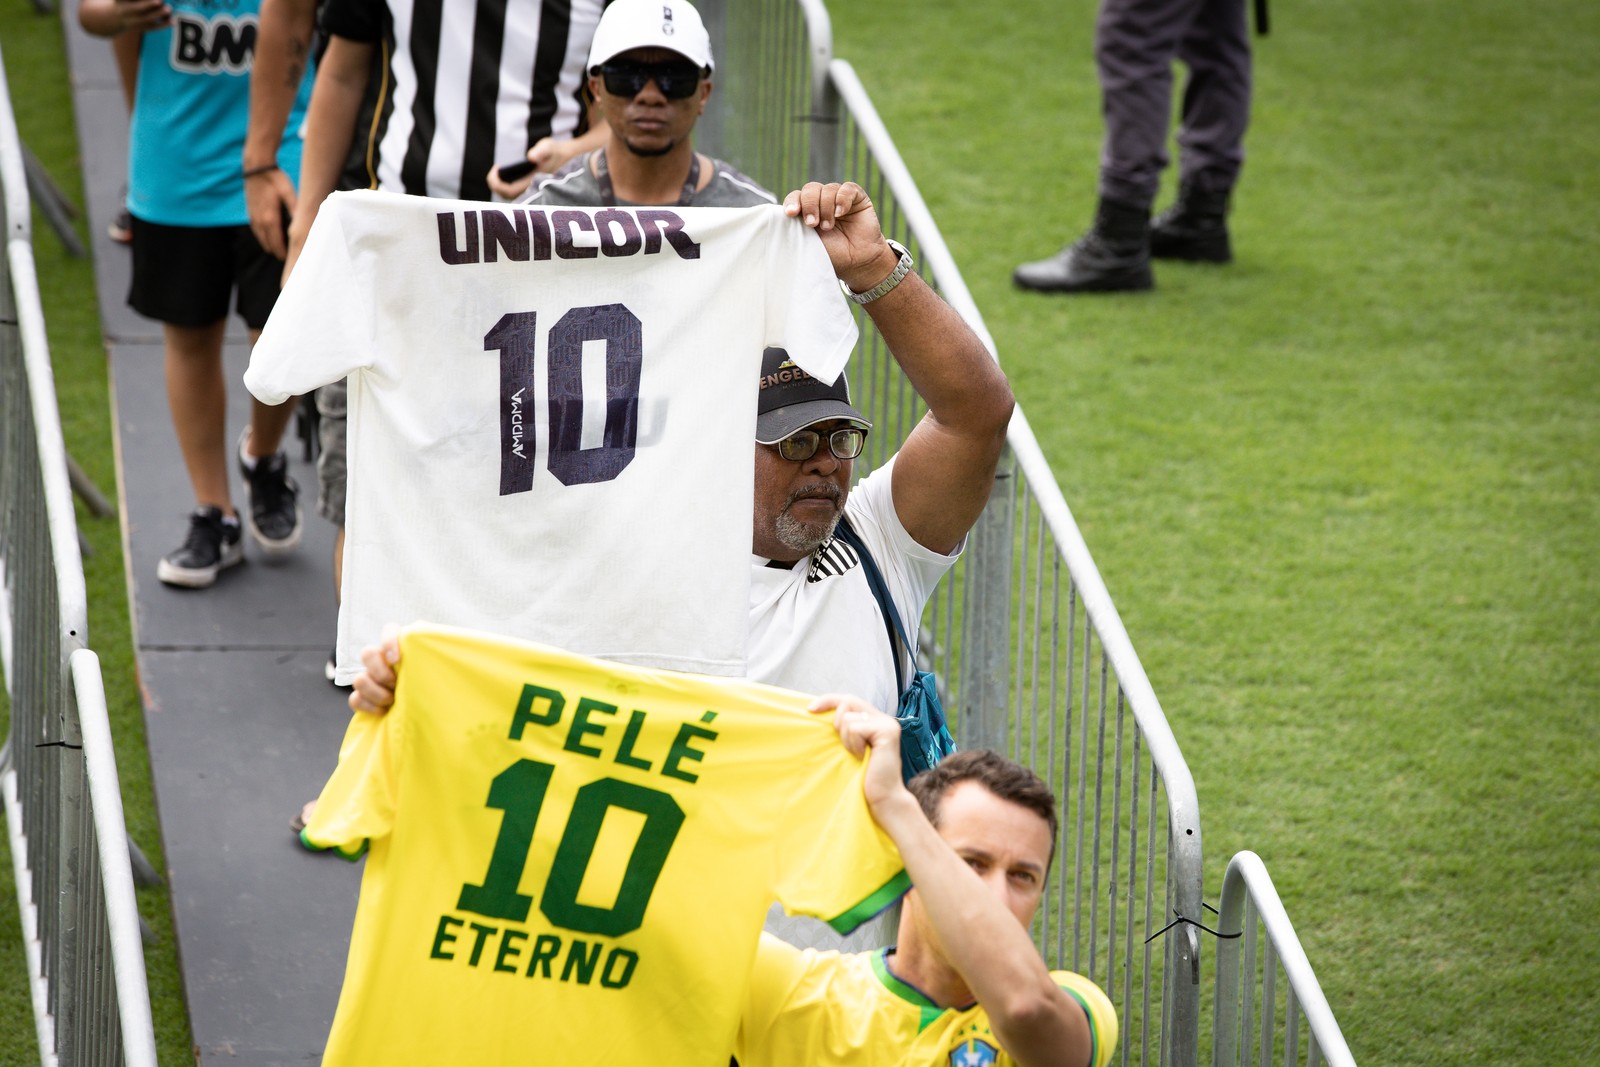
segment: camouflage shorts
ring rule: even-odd
[[[345,520],[347,464],[346,445],[346,412],[347,390],[346,381],[342,379],[316,390],[315,401],[319,416],[319,451],[317,470],[319,487],[318,508],[322,516],[342,528]]]

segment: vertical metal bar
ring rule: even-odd
[[[807,174],[812,180],[825,181],[838,180],[841,174],[840,134],[841,103],[837,90],[827,73],[832,60],[831,28],[824,5],[819,1],[813,4],[807,4],[807,16],[811,90]]]
[[[1107,896],[1107,964],[1105,989],[1114,991],[1116,978],[1115,969],[1117,954],[1117,918],[1118,880],[1122,840],[1121,827],[1122,761],[1122,747],[1124,731],[1124,707],[1120,687],[1115,702],[1115,721],[1112,762],[1113,782],[1110,812],[1111,854],[1107,870],[1108,883]],[[1102,700],[1105,699],[1105,673],[1102,677]]]
[[[1301,1012],[1297,996],[1291,982],[1286,991],[1285,1040],[1284,1064],[1293,1065],[1299,1061],[1299,1024]]]
[[[1081,664],[1079,716],[1076,804],[1075,879],[1075,929],[1083,931],[1082,907],[1084,878],[1084,846],[1087,798],[1088,767],[1087,763],[1090,698],[1089,688],[1091,673],[1091,623],[1086,614],[1083,623],[1083,646],[1081,650]],[[1093,921],[1091,916],[1088,938],[1090,943],[1090,960],[1089,971],[1084,971],[1075,948],[1074,970],[1085,974],[1092,972],[1093,948]]]
[[[1059,615],[1061,570],[1059,560],[1052,551],[1051,604],[1048,662],[1049,688],[1049,719],[1047,780],[1058,799],[1065,796],[1066,761],[1062,763],[1059,773],[1057,767],[1059,703],[1061,698],[1060,675],[1060,620]],[[1065,812],[1058,800],[1058,817],[1057,838],[1054,847],[1057,888],[1055,949],[1051,962],[1057,967],[1062,966],[1065,944],[1066,917],[1060,887],[1064,880],[1060,873],[1064,851]]]
[[[1134,890],[1137,883],[1138,860],[1141,735],[1135,723],[1132,742],[1130,777],[1130,807],[1128,823],[1129,832],[1124,954],[1123,959],[1123,987],[1121,1004],[1131,1005],[1136,929],[1134,924],[1135,894]],[[1122,712],[1123,698],[1119,687],[1118,701],[1120,725]]]
[[[1012,669],[1012,676],[1020,686],[1024,673],[1023,663],[1026,650],[1026,613],[1028,598],[1028,585],[1029,554],[1025,549],[1016,555],[1013,571],[1014,618],[1008,620],[1014,634],[1015,659]],[[1020,700],[1008,701],[1006,718],[1016,718],[1011,757],[1025,763],[1031,763],[1031,753],[1023,759],[1020,752],[1024,737],[1029,735],[1022,722]],[[1030,525],[1030,496],[1025,492],[1020,494],[1018,524],[1021,538],[1025,543]]]
[[[1276,995],[1277,961],[1270,937],[1263,946],[1263,977],[1259,1044],[1260,1043],[1259,1061],[1270,1066],[1273,1061],[1273,1037],[1276,1019]]]
[[[1092,842],[1090,927],[1098,935],[1099,922],[1102,834],[1104,822],[1104,799],[1106,752],[1106,697],[1107,661],[1102,647],[1098,685],[1094,795],[1092,814]],[[1090,976],[1094,977],[1098,936],[1090,941]],[[1110,984],[1098,978],[1103,984]]]
[[[1151,1025],[1151,983],[1153,947],[1151,936],[1156,928],[1153,904],[1155,882],[1155,857],[1159,842],[1166,841],[1166,835],[1156,835],[1156,818],[1158,810],[1162,812],[1165,827],[1165,808],[1160,803],[1160,774],[1153,765],[1150,772],[1150,801],[1147,813],[1145,888],[1144,913],[1142,927],[1145,934],[1143,941],[1143,966],[1141,1004],[1141,1063],[1149,1063],[1149,1045]]]
[[[742,52],[742,48],[731,46],[727,38],[728,18],[727,12],[728,0],[697,0],[695,5],[707,28],[716,67],[713,76],[714,89],[695,125],[694,136],[696,149],[713,156],[734,160],[737,166],[738,155],[730,144],[726,127],[727,115],[733,100],[737,99],[737,65],[730,66],[730,58]]]
[[[973,561],[978,595],[973,609],[976,662],[971,665],[976,673],[974,692],[977,706],[983,709],[983,732],[974,738],[974,746],[1004,752],[1008,747],[1008,717],[1006,713],[1009,703],[1006,647],[1009,631],[1009,598],[1012,547],[1014,540],[1014,486],[1009,478],[997,487],[1001,506],[988,505],[979,520],[983,550],[982,557]]]
[[[1258,936],[1258,924],[1253,906],[1248,900],[1245,906],[1243,922],[1243,958],[1241,996],[1240,1048],[1241,1054],[1249,1054],[1248,1038],[1254,1032],[1256,1001],[1255,997],[1256,981],[1258,973],[1256,952]],[[1249,1062],[1257,1062],[1252,1058]]]

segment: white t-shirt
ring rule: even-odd
[[[894,711],[899,699],[887,628],[861,566],[848,546],[837,540],[787,569],[770,568],[764,558],[754,556],[750,592],[750,626],[748,678],[809,693],[843,692],[858,695],[882,710]],[[845,512],[881,570],[909,639],[916,643],[921,613],[934,588],[957,560],[960,550],[945,556],[921,546],[907,533],[894,511],[891,490],[893,459],[850,489]]]
[[[819,238],[780,208],[539,208],[357,192],[329,197],[252,356],[244,383],[261,401],[272,404],[349,375],[348,492],[337,681],[354,679],[360,649],[387,623],[423,619],[520,637],[644,666],[727,675],[744,674],[752,463],[760,358],[765,346],[779,346],[822,381],[839,375],[858,334]]]

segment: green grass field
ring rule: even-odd
[[[1226,268],[1158,264],[1155,294],[1057,298],[1012,290],[1009,270],[1076,237],[1092,215],[1101,126],[1092,54],[1093,3],[1026,0],[998,6],[931,2],[832,6],[837,55],[854,63],[930,203],[1189,760],[1199,792],[1213,902],[1227,858],[1248,847],[1266,860],[1358,1061],[1364,1064],[1583,1063],[1600,1054],[1600,983],[1582,926],[1600,901],[1600,621],[1600,148],[1599,9],[1582,3],[1276,3],[1273,34],[1257,43],[1256,105],[1233,220],[1238,263]]]
[[[47,323],[64,434],[69,451],[107,496],[116,495],[107,367],[95,301],[92,263],[69,258],[36,209],[33,221],[35,256]],[[90,605],[89,643],[99,656],[106,689],[130,836],[158,867],[162,866],[160,829],[157,823],[132,646],[120,533],[116,521],[93,518],[78,504],[79,525],[93,553],[84,560]],[[0,41],[17,122],[24,141],[74,203],[83,203],[78,152],[59,16],[37,16],[28,4],[0,4]],[[160,1058],[163,1065],[194,1062],[168,895],[164,889],[139,890],[139,909],[158,937],[145,954]],[[0,1064],[39,1063],[7,843],[0,838],[0,1005]]]
[[[1600,7],[1567,0],[1526,8],[1483,1],[1394,5],[1365,0],[1274,5],[1274,35],[1258,42],[1256,111],[1233,221],[1238,262],[1227,269],[1159,264],[1155,294],[1071,298],[1013,292],[1009,270],[1075,237],[1092,213],[1101,119],[1091,53],[1092,3],[1022,0],[1003,6],[926,2],[832,5],[837,54],[855,63],[943,228],[1188,758],[1199,790],[1213,902],[1229,855],[1248,847],[1264,858],[1361,1064],[1580,1064],[1600,1056],[1600,987],[1586,923],[1600,905],[1600,620],[1600,93]],[[112,485],[104,365],[86,265],[65,260],[41,226],[37,243],[69,446],[103,487]],[[157,846],[115,529],[89,521],[93,641],[106,670],[133,837],[154,855]],[[76,196],[76,152],[56,21],[11,4],[0,13],[0,33],[25,139]],[[188,1042],[165,895],[146,890],[140,904],[163,938],[149,956],[165,1063],[186,1062]],[[29,1062],[33,1032],[12,908],[0,908],[0,1062]]]

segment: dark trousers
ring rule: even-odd
[[[1100,196],[1148,210],[1154,201],[1160,176],[1168,161],[1166,142],[1172,103],[1172,60],[1179,59],[1188,70],[1178,135],[1181,180],[1205,189],[1224,192],[1232,189],[1243,161],[1243,138],[1248,122],[1251,87],[1251,61],[1245,0],[1103,0],[1096,26],[1096,58],[1102,90],[1102,107],[1106,131],[1100,171]]]

